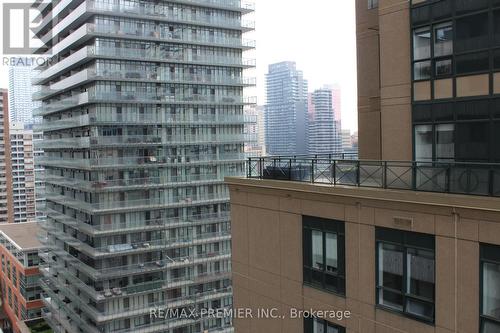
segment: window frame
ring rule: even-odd
[[[490,316],[483,314],[484,279],[484,265],[485,263],[498,265],[500,268],[500,246],[498,245],[487,244],[481,243],[480,246],[479,270],[480,281],[479,304],[479,332],[483,333],[483,327],[484,323],[489,322],[500,326],[500,319],[494,318]]]
[[[307,286],[337,295],[342,297],[346,297],[346,289],[345,246],[345,223],[342,221],[303,215],[302,218],[302,234],[303,266],[303,284]],[[323,270],[319,270],[308,264],[309,258],[312,258],[312,232],[313,230],[322,232],[323,262],[325,266]],[[337,272],[328,272],[326,269],[326,233],[336,234],[337,238]],[[326,277],[333,277],[336,281],[335,289],[326,286]],[[314,273],[321,275],[321,285],[313,281],[312,277]]]
[[[304,324],[304,333],[315,333],[313,332],[314,326],[314,320],[317,320],[323,323],[324,333],[328,332],[328,326],[330,326],[338,330],[339,333],[346,333],[346,328],[337,324],[334,324],[324,319],[320,318],[304,318],[303,322]]]
[[[434,326],[436,318],[436,255],[435,236],[430,234],[426,234],[389,228],[377,227],[375,233],[375,269],[376,281],[375,302],[376,308],[395,313],[408,318]],[[408,249],[428,251],[433,253],[434,265],[434,279],[433,298],[432,302],[428,299],[407,293],[408,265]],[[379,267],[380,263],[379,258],[379,244],[389,244],[401,248],[403,255],[403,263],[402,290],[399,291],[382,286],[379,276]],[[432,305],[433,313],[432,319],[416,315],[407,311],[407,299],[415,300]],[[394,293],[400,293],[402,297],[402,305],[403,309],[399,310],[380,303],[380,291],[386,289]]]

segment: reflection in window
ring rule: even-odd
[[[414,80],[423,80],[430,79],[431,75],[431,61],[429,60],[427,61],[423,61],[414,63]]]
[[[303,250],[304,272],[304,283],[343,295],[345,292],[345,264],[344,235],[344,223],[339,221],[330,220],[313,217],[303,216]]]
[[[435,253],[434,236],[385,228],[377,228],[376,232],[377,246],[377,303],[382,306],[428,322],[434,322],[435,301]]]
[[[456,34],[455,45],[454,47],[456,52],[460,52],[470,50],[474,50],[488,47],[488,14],[486,13],[479,14],[465,17],[456,20]]]
[[[433,154],[432,155],[433,136],[432,129],[432,125],[416,125],[415,128],[415,161],[428,161],[432,160]]]
[[[440,124],[436,126],[436,158],[439,162],[439,160],[447,160],[454,159],[455,155],[455,148],[454,125],[452,124]]]
[[[481,252],[482,287],[481,294],[481,333],[489,333],[500,332],[500,247],[491,245],[481,245]]]
[[[451,23],[444,23],[434,27],[434,55],[435,57],[451,55],[453,51],[453,29]]]
[[[414,29],[413,40],[414,60],[419,60],[426,59],[430,58],[430,41],[431,33],[429,27],[423,27],[425,28]]]
[[[451,59],[445,59],[441,60],[436,60],[435,65],[435,74],[437,77],[444,76],[448,76],[453,74],[452,61]]]

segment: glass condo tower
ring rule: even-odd
[[[197,315],[175,315],[175,311],[230,308],[233,304],[230,274],[231,242],[228,191],[223,182],[225,176],[241,175],[245,173],[244,142],[256,139],[244,134],[244,123],[255,120],[243,115],[244,106],[255,101],[243,96],[244,87],[254,85],[254,81],[243,77],[243,70],[254,66],[254,61],[243,59],[243,52],[254,48],[254,43],[241,38],[244,33],[253,29],[254,25],[241,19],[253,10],[253,6],[243,4],[238,0],[62,0],[34,4],[44,17],[36,32],[46,44],[53,60],[33,81],[39,88],[33,98],[42,102],[33,114],[44,118],[38,128],[45,134],[38,146],[46,152],[41,162],[46,169],[46,218],[40,238],[47,248],[41,253],[45,310],[44,316],[56,332],[94,333],[99,332],[156,332],[175,333],[232,332],[231,317],[210,318]],[[164,310],[161,316],[150,315],[152,310]]]

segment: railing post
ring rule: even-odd
[[[357,184],[358,188],[359,187],[361,186],[360,181],[360,160],[357,160],[356,164],[357,166],[357,171],[356,175],[357,179],[356,178]]]
[[[264,158],[260,157],[262,158],[259,158],[259,173],[260,179],[263,179],[264,175]]]
[[[336,160],[334,160],[333,163],[333,184],[336,185]]]
[[[314,183],[314,173],[315,163],[315,159],[312,159],[311,164],[311,183]]]
[[[446,174],[446,176],[445,189],[448,194],[451,190],[451,164],[449,163],[447,167]]]
[[[247,174],[247,178],[251,178],[251,159],[249,156],[248,161],[248,167]]]
[[[417,173],[417,163],[414,161],[413,160],[411,164],[412,172],[412,188],[415,192],[417,188],[417,179],[416,181]]]
[[[495,175],[493,167],[490,167],[488,181],[489,179],[489,190],[490,196],[494,196],[495,194],[494,183],[495,179]]]
[[[383,169],[384,167],[383,174],[383,188],[386,189],[387,189],[388,185],[387,184],[387,175],[388,163],[389,162],[385,161],[383,163]]]
[[[292,159],[290,159],[289,162],[289,179],[291,182],[292,178]]]

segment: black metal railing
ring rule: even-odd
[[[247,178],[282,180],[335,185],[432,192],[500,197],[500,163],[481,163],[406,161],[384,161],[351,159],[355,155],[318,155],[316,156],[287,156],[265,157],[252,157],[248,159],[247,172]]]

